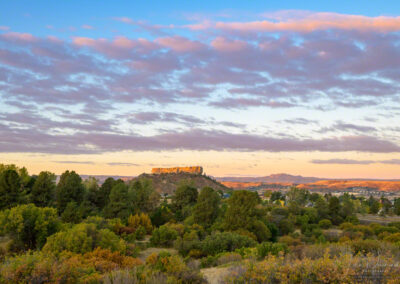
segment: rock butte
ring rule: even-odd
[[[152,168],[152,169],[151,173],[154,174],[173,173],[184,173],[197,174],[201,175],[203,172],[203,168],[200,166],[194,166],[190,167],[181,167],[163,168]]]

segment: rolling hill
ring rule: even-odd
[[[186,173],[181,173],[171,173],[155,174],[151,174],[143,173],[137,177],[133,178],[133,180],[146,178],[151,180],[156,191],[162,194],[173,194],[179,184],[185,182],[191,183],[199,189],[207,186],[211,187],[216,190],[225,190],[229,188],[217,181],[212,178],[205,175]]]

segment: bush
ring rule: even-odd
[[[201,249],[205,255],[214,255],[223,252],[233,251],[245,247],[253,247],[257,244],[254,240],[249,237],[229,232],[225,232],[221,233],[216,233],[212,235],[206,237],[201,243]]]
[[[383,240],[388,242],[395,243],[400,243],[400,233],[397,233],[393,234],[386,236]]]
[[[140,214],[132,215],[129,216],[128,221],[128,226],[132,228],[135,232],[139,227],[141,227],[145,229],[145,234],[151,234],[151,233],[153,229],[151,221],[148,215],[143,213]]]
[[[292,237],[293,236],[286,235],[288,236],[283,236],[279,238],[279,242],[282,243],[286,244],[288,246],[294,246],[301,245],[302,243],[302,241],[300,239]]]
[[[226,252],[228,253],[223,253],[218,257],[217,261],[217,265],[222,265],[233,262],[237,262],[242,260],[242,256],[239,254],[235,252]]]
[[[318,225],[323,229],[329,229],[332,225],[331,221],[327,219],[322,219],[324,220],[319,221]]]
[[[142,226],[140,226],[136,229],[135,234],[135,238],[138,240],[143,240],[146,234],[146,229]]]
[[[324,257],[325,254],[327,254],[331,257],[338,257],[345,254],[352,255],[352,251],[349,245],[345,244],[338,244],[334,243],[332,244],[318,244],[303,246],[302,248],[301,255],[297,255],[300,259],[305,258],[312,259],[312,260]]]
[[[398,283],[399,268],[393,258],[365,257],[352,257],[348,255],[332,258],[325,254],[324,257],[313,260],[307,258],[293,260],[281,257],[269,256],[266,260],[259,262],[246,261],[244,266],[238,266],[230,271],[229,276],[225,279],[226,283],[358,283],[360,279],[367,283]],[[385,269],[371,269],[371,267],[379,267],[385,267]]]
[[[61,226],[61,224],[58,219],[57,211],[53,208],[41,208],[29,203],[28,205],[22,205],[0,212],[0,234],[6,234],[10,236],[13,241],[12,246],[17,250],[42,248],[46,241],[46,238],[59,230]]]
[[[129,270],[125,269],[126,270],[116,270],[106,274],[102,280],[102,283],[107,284],[124,284],[122,283],[139,284],[145,283],[152,284],[164,284],[168,283],[166,278],[168,278],[166,274],[161,272],[141,269],[134,268]]]
[[[146,264],[150,266],[153,270],[160,271],[165,273],[169,276],[169,283],[185,283],[189,284],[194,283],[206,283],[202,277],[198,270],[192,269],[188,267],[180,256],[176,255],[172,255],[167,252],[161,252],[158,254],[153,254],[149,256],[146,260]]]
[[[398,254],[399,252],[399,247],[398,247],[393,244],[387,242],[383,242],[378,240],[355,240],[345,243],[351,246],[354,255],[359,254],[366,255],[371,254],[376,256],[383,255],[391,255]]]
[[[76,225],[69,229],[57,233],[49,237],[43,249],[44,251],[57,254],[65,250],[76,253],[84,253],[89,252],[99,247],[113,251],[125,252],[126,248],[126,243],[110,230],[106,229],[102,229],[98,230],[94,224],[88,224],[82,223]]]
[[[98,249],[94,251],[83,255],[64,252],[58,256],[50,255],[40,252],[29,252],[25,254],[14,257],[8,258],[0,265],[0,282],[3,283],[99,283],[103,273],[118,269],[131,269],[141,264],[140,260],[130,257],[121,255],[117,252],[112,252],[109,250]]]
[[[174,248],[178,250],[181,255],[185,256],[188,254],[193,257],[200,257],[204,255],[200,249],[200,243],[199,238],[196,231],[192,230],[192,231],[185,233],[183,237],[178,237],[176,241],[174,243]]]
[[[168,247],[172,246],[174,240],[176,240],[178,236],[178,232],[167,225],[164,225],[154,230],[153,232],[150,240],[153,245],[158,246],[163,246]]]
[[[90,216],[83,220],[82,223],[90,224],[94,224],[95,225],[97,229],[107,229],[111,230],[116,233],[117,233],[118,229],[123,226],[122,222],[121,220],[117,218],[113,219],[106,219],[99,216]]]
[[[257,246],[257,254],[259,258],[264,258],[269,255],[273,255],[278,256],[280,253],[285,254],[288,252],[288,248],[286,244],[280,243],[264,242],[258,245]]]

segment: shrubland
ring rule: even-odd
[[[125,182],[108,178],[101,184],[94,178],[83,180],[75,171],[68,171],[62,174],[57,184],[54,173],[42,172],[37,176],[30,176],[26,169],[8,165],[0,165],[0,283],[206,283],[207,275],[201,274],[201,269],[213,267],[230,270],[225,283],[352,283],[362,279],[366,281],[398,282],[400,254],[400,223],[378,224],[360,224],[356,214],[378,214],[383,215],[400,214],[400,200],[391,202],[386,199],[362,198],[346,194],[339,196],[315,194],[303,189],[293,188],[286,192],[271,192],[261,198],[256,192],[242,190],[230,191],[228,197],[210,187],[197,188],[189,181],[182,181],[174,195],[162,198],[154,189],[150,181],[146,179]]]

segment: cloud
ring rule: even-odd
[[[6,96],[30,100],[77,103],[88,102],[98,103],[107,100],[124,103],[146,100],[156,103],[192,102],[201,100],[203,104],[219,108],[241,109],[257,107],[286,108],[297,106],[319,109],[332,109],[336,107],[359,108],[395,102],[399,95],[399,84],[391,78],[400,70],[400,52],[396,45],[400,37],[396,34],[337,32],[334,37],[330,32],[322,31],[314,34],[291,35],[278,37],[250,35],[238,38],[232,34],[224,33],[206,40],[176,35],[157,37],[153,40],[120,36],[109,39],[104,38],[74,37],[71,42],[52,37],[40,38],[24,33],[6,33],[0,35],[0,41],[5,43],[0,50],[0,63],[8,69],[7,84],[0,86]],[[224,96],[214,96],[224,85],[227,92]],[[324,98],[324,105],[318,107],[312,102]],[[85,80],[79,82],[71,80],[71,76]],[[91,85],[87,84],[89,76],[93,79]],[[23,75],[25,80],[15,80]]]
[[[384,153],[400,152],[400,146],[390,141],[369,136],[348,136],[313,139],[309,138],[303,139],[288,137],[274,137],[245,133],[231,133],[215,130],[192,129],[181,131],[168,131],[163,133],[147,136],[135,134],[126,134],[119,132],[97,132],[93,131],[85,132],[79,131],[69,134],[64,132],[48,133],[44,130],[31,128],[28,132],[23,128],[0,124],[0,134],[3,138],[0,144],[0,152],[25,152],[48,153],[69,154],[114,152],[119,151],[158,151],[162,150],[231,151],[254,151],[277,152],[300,152],[307,151],[340,152],[356,151],[361,152]]]
[[[114,19],[114,20],[125,23],[130,24],[134,23],[135,22],[131,19],[127,17],[116,17],[112,19]]]
[[[317,131],[323,133],[341,131],[345,131],[365,133],[368,133],[377,131],[377,128],[371,126],[361,125],[340,121],[336,121],[333,125],[329,127],[324,127]]]
[[[344,159],[333,159],[323,160],[315,159],[310,161],[312,162],[310,163],[319,164],[337,164],[356,165],[367,165],[372,164],[377,162],[370,160],[362,160]]]
[[[380,160],[363,160],[343,159],[333,159],[323,160],[315,159],[310,161],[311,163],[318,164],[340,164],[359,165],[365,165],[376,164],[380,163],[383,164],[400,165],[400,159]]]
[[[284,123],[293,124],[299,124],[303,125],[312,124],[318,124],[318,120],[311,119],[299,118],[294,118],[290,119],[284,119],[283,121]]]
[[[221,37],[217,37],[211,42],[211,46],[217,50],[223,52],[234,52],[242,50],[246,48],[247,47],[247,43],[243,41],[237,40],[228,40],[225,38]]]
[[[172,112],[140,112],[129,114],[127,120],[129,123],[143,125],[143,124],[160,123],[174,123],[191,127],[210,125],[209,126],[221,125],[229,127],[245,128],[246,124],[237,123],[229,121],[217,121],[213,118],[205,119],[201,119],[195,116],[190,115],[186,115]]]
[[[197,25],[195,33],[186,27],[170,25],[164,26],[126,18],[115,19],[131,25],[134,30],[151,34],[145,38],[118,34],[110,38],[87,37],[80,28],[71,39],[5,31],[0,34],[0,134],[0,151],[58,153],[70,154],[121,151],[164,150],[271,151],[310,151],[341,152],[354,151],[384,153],[398,152],[399,136],[381,125],[397,114],[387,114],[387,109],[400,101],[400,38],[395,17],[366,17],[302,11],[280,11],[253,22],[233,23],[227,21],[221,24],[210,21],[202,22],[204,29]],[[300,125],[291,133],[270,133],[266,136],[263,131],[271,119],[278,120],[284,130],[289,125]],[[357,123],[359,113],[363,118],[367,113],[373,115],[386,110],[387,118],[369,124]],[[310,112],[309,118],[301,118],[303,112]],[[291,119],[296,111],[298,119]],[[307,130],[300,129],[307,123]]]
[[[263,20],[247,22],[218,22],[211,24],[207,22],[189,25],[188,28],[195,30],[212,29],[230,30],[244,32],[283,32],[287,31],[294,32],[311,32],[330,29],[345,30],[351,31],[354,30],[372,32],[395,32],[400,30],[400,17],[392,17],[384,16],[372,17],[357,15],[352,15],[324,12],[319,12],[297,11],[295,18],[293,13],[281,13],[280,17],[272,16],[273,20]]]
[[[172,37],[164,37],[156,39],[156,42],[162,45],[163,46],[171,49],[178,52],[195,52],[204,48],[204,45],[197,41],[193,41],[183,37],[179,36],[174,36]]]
[[[10,30],[10,27],[6,26],[0,26],[0,30],[2,31],[6,31]]]
[[[132,163],[122,162],[109,162],[111,163],[107,163],[107,165],[112,166],[128,166],[126,167],[135,166],[139,166],[139,164]]]
[[[84,29],[92,30],[95,28],[93,26],[89,25],[82,25],[81,27]]]
[[[389,160],[385,160],[379,162],[385,164],[400,165],[400,159],[391,159]]]
[[[367,126],[353,124],[351,123],[339,122],[335,124],[334,127],[339,130],[345,130],[343,131],[350,130],[355,130],[361,132],[367,132],[376,131],[376,129],[375,127]]]
[[[36,41],[36,39],[32,34],[28,33],[27,33],[9,32],[8,33],[2,34],[2,37],[6,38],[6,39],[19,41],[24,42],[32,42]]]
[[[94,162],[90,161],[52,161],[53,163],[66,164],[94,164]]]
[[[293,107],[297,105],[287,102],[273,101],[266,101],[257,99],[241,98],[225,98],[227,99],[222,99],[218,101],[214,101],[209,103],[209,105],[218,107],[227,108],[238,108],[259,107],[264,106],[272,108],[284,108]]]
[[[132,114],[128,120],[131,123],[138,124],[136,123],[143,124],[144,124],[156,122],[173,122],[193,125],[194,124],[200,124],[204,123],[204,121],[194,116],[189,115],[185,115],[169,112],[137,112],[139,113]]]

